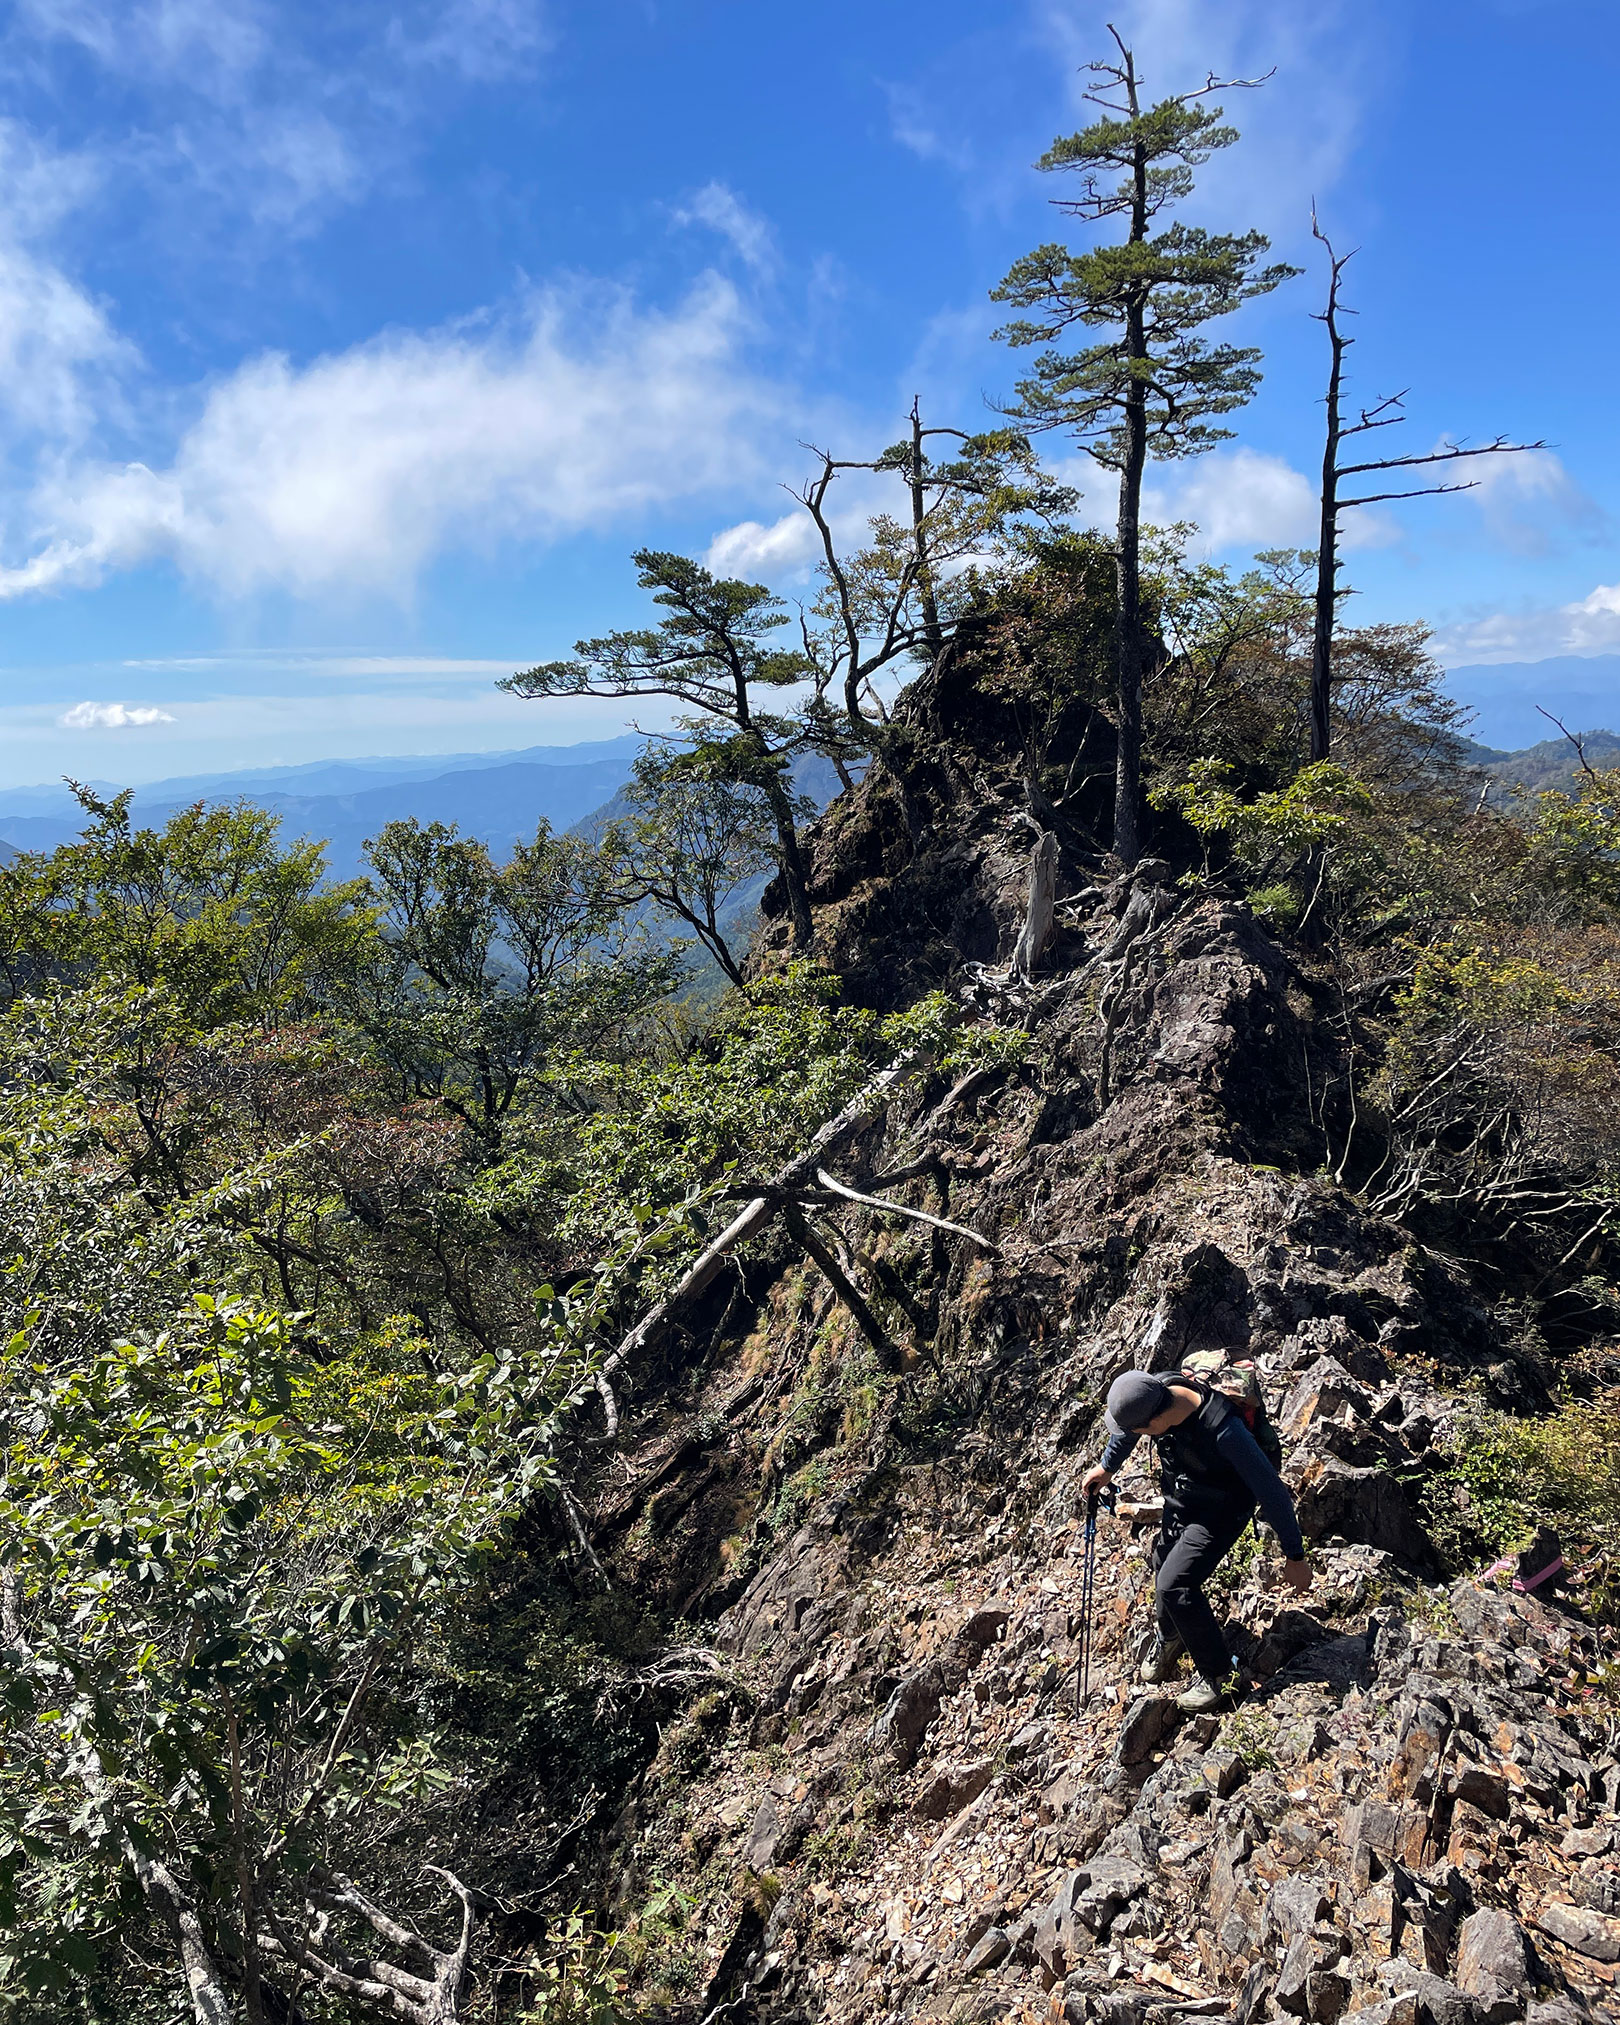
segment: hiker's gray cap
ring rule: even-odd
[[[1131,1371],[1114,1380],[1108,1395],[1105,1423],[1110,1435],[1134,1434],[1171,1404],[1169,1387],[1163,1380],[1143,1372]]]

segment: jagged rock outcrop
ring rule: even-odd
[[[1498,1325],[1462,1274],[1326,1181],[1311,1104],[1310,988],[1239,903],[1147,871],[1072,900],[1063,944],[1023,1003],[1031,1035],[1026,1065],[989,1071],[944,1110],[945,1079],[913,1086],[855,1150],[858,1173],[904,1172],[893,1192],[984,1233],[994,1250],[852,1210],[846,1243],[915,1363],[909,1378],[836,1380],[860,1355],[824,1295],[760,1311],[755,1338],[718,1355],[679,1409],[649,1408],[649,1443],[735,1393],[738,1357],[772,1361],[758,1433],[730,1432],[734,1535],[666,1538],[740,1671],[725,1747],[692,1757],[668,1739],[622,1819],[609,1864],[626,1914],[653,1877],[690,1896],[689,1994],[664,1990],[666,2016],[708,2020],[1049,2019],[1149,2025],[1202,2016],[1378,2025],[1563,2025],[1606,2015],[1620,1943],[1617,1734],[1590,1691],[1614,1650],[1572,1602],[1465,1578],[1440,1584],[1424,1489],[1468,1386],[1511,1359]],[[1082,1573],[1076,1483],[1097,1449],[1100,1398],[1122,1368],[1170,1369],[1207,1346],[1255,1357],[1278,1416],[1317,1578],[1308,1599],[1278,1593],[1265,1553],[1235,1556],[1223,1598],[1232,1648],[1259,1685],[1236,1715],[1182,1718],[1168,1691],[1138,1689],[1154,1498],[1145,1480],[1102,1525],[1090,1701],[1075,1706]],[[830,955],[878,1003],[930,981],[995,1004],[1002,985],[963,966],[1007,960],[1028,848],[1010,777],[934,755],[901,787],[879,768],[815,837],[816,892]]]

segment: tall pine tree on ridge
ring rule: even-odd
[[[1140,501],[1145,459],[1195,456],[1232,433],[1213,420],[1247,403],[1259,381],[1258,349],[1205,342],[1197,330],[1300,271],[1288,265],[1257,266],[1269,243],[1261,233],[1214,234],[1176,222],[1155,233],[1152,224],[1193,190],[1193,170],[1239,137],[1216,108],[1198,104],[1213,92],[1264,82],[1236,79],[1165,99],[1144,109],[1133,52],[1110,24],[1120,59],[1089,66],[1099,86],[1085,95],[1104,115],[1079,133],[1057,140],[1036,165],[1044,171],[1076,170],[1082,179],[1079,198],[1054,200],[1059,209],[1091,223],[1122,216],[1128,226],[1124,241],[1077,252],[1054,241],[1018,260],[992,296],[1028,313],[997,333],[1014,347],[1054,344],[1077,327],[1112,331],[1111,336],[1077,350],[1044,349],[1006,411],[1034,429],[1069,428],[1098,463],[1119,473],[1115,663],[1118,726],[1114,853],[1131,866],[1142,849],[1141,738],[1146,645],[1140,583]]]

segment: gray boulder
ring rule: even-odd
[[[1529,1951],[1524,1933],[1510,1914],[1502,1910],[1484,1909],[1472,1913],[1463,1923],[1459,1935],[1455,1978],[1458,1988],[1479,2001],[1489,2025],[1504,2025],[1521,2016],[1532,1992]]]

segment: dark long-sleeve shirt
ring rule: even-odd
[[[1233,1414],[1215,1437],[1215,1445],[1221,1456],[1253,1494],[1261,1514],[1277,1535],[1284,1556],[1293,1561],[1304,1557],[1304,1547],[1292,1495],[1241,1419]],[[1103,1451],[1102,1467],[1114,1476],[1141,1439],[1135,1434],[1112,1436]]]

